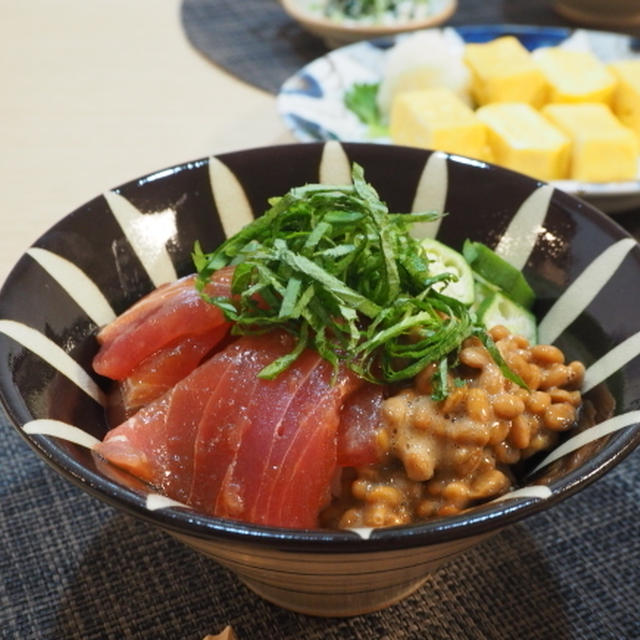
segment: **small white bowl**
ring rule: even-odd
[[[280,0],[283,10],[309,32],[321,38],[329,48],[334,48],[358,41],[365,40],[428,28],[444,23],[453,15],[457,8],[458,0],[437,0],[434,13],[425,18],[386,24],[376,24],[368,23],[358,24],[353,21],[343,23],[317,14],[304,7],[300,0]]]

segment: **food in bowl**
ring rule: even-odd
[[[636,180],[638,173],[640,102],[640,60],[625,60],[606,64],[571,39],[558,46],[541,47],[530,52],[513,35],[504,35],[487,42],[462,43],[439,32],[424,32],[401,39],[385,55],[385,64],[380,83],[355,84],[345,93],[345,104],[364,122],[367,100],[375,100],[377,119],[370,128],[378,137],[386,125],[391,141],[399,144],[443,150],[493,162],[543,180],[573,180],[600,183]],[[460,145],[461,132],[469,129],[472,115],[481,116],[473,124],[483,129],[488,144]],[[551,115],[574,106],[575,114],[566,117],[577,126],[566,126],[565,120]],[[429,55],[412,53],[424,50],[424,38],[432,39]],[[469,102],[470,109],[461,109],[459,102]],[[442,56],[452,63],[441,63]]]
[[[451,16],[457,7],[457,0],[402,0],[396,1],[382,0],[280,0],[283,9],[304,28],[314,35],[321,37],[330,49],[348,43],[398,33],[420,30],[443,22]]]
[[[458,353],[459,365],[449,372],[457,386],[444,400],[433,400],[435,364],[427,367],[406,387],[385,399],[381,408],[381,425],[377,434],[379,462],[346,470],[343,492],[320,518],[342,528],[387,526],[422,522],[428,518],[459,514],[465,508],[499,496],[515,486],[511,466],[557,444],[559,434],[575,426],[582,401],[580,390],[585,367],[577,361],[566,363],[562,351],[550,345],[531,345],[523,336],[511,333],[502,325],[496,325],[488,332],[509,366],[520,371],[526,380],[526,387],[520,387],[502,375],[486,348],[475,338],[464,340]]]
[[[319,14],[340,22],[351,23],[389,24],[427,18],[433,13],[434,0],[307,0],[308,9]]]
[[[535,319],[529,310],[535,295],[521,273],[480,242],[466,242],[463,255],[433,239],[417,240],[408,233],[414,223],[435,221],[434,213],[391,214],[355,164],[352,186],[307,184],[271,200],[269,210],[209,254],[196,247],[193,258],[198,272],[152,291],[97,334],[100,349],[93,361],[95,371],[116,381],[110,408],[117,424],[93,451],[172,498],[211,515],[288,528],[363,528],[415,523],[430,517],[451,515],[514,488],[510,466],[556,444],[558,434],[577,425],[584,365],[566,360],[558,347],[537,344]]]

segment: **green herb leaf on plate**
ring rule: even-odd
[[[377,102],[377,95],[379,88],[379,83],[356,83],[347,90],[344,95],[344,103],[347,108],[357,116],[360,121],[368,127],[368,137],[373,138],[388,136],[388,128],[385,123]]]

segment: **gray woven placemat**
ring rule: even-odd
[[[305,32],[285,14],[276,0],[184,0],[181,11],[182,24],[187,37],[194,47],[215,63],[242,80],[272,93],[276,93],[284,81],[298,69],[317,57],[326,53],[327,49],[321,41]]]
[[[181,19],[185,33],[194,47],[213,62],[244,81],[272,93],[277,93],[283,82],[310,61],[326,53],[327,49],[321,40],[304,31],[286,15],[276,0],[182,0]],[[554,13],[548,2],[537,0],[519,0],[515,2],[503,2],[499,0],[459,0],[458,9],[448,24],[471,24],[512,23],[546,25],[569,25],[567,21]]]
[[[423,588],[401,603],[382,612],[346,619],[316,619],[282,610],[257,598],[226,570],[143,523],[120,513],[87,495],[45,466],[0,416],[0,637],[8,639],[103,640],[198,640],[231,624],[240,640],[456,639],[537,640],[599,639],[614,640],[640,638],[640,450],[592,486],[552,510],[511,527],[464,554],[433,575]]]

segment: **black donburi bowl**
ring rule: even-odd
[[[419,587],[433,568],[481,539],[526,516],[548,508],[587,485],[620,461],[640,440],[638,403],[640,380],[640,310],[635,293],[640,276],[640,248],[619,226],[589,205],[530,178],[480,162],[436,152],[389,146],[330,142],[253,149],[202,159],[156,172],[104,193],[68,215],[40,238],[17,263],[0,293],[0,394],[3,405],[19,433],[52,468],[102,500],[165,531],[233,570],[255,592],[281,606],[316,615],[350,615],[386,607]],[[90,361],[96,350],[95,330],[160,283],[193,270],[190,253],[197,239],[207,251],[267,208],[267,198],[308,182],[343,182],[349,179],[350,164],[356,161],[392,211],[437,210],[448,212],[439,223],[421,229],[458,249],[466,237],[485,242],[523,270],[536,291],[541,338],[559,345],[571,359],[581,359],[587,366],[585,388],[596,409],[596,424],[580,433],[570,433],[555,450],[531,462],[521,475],[521,486],[508,495],[454,517],[372,531],[289,530],[252,525],[207,516],[156,495],[92,456],[90,446],[108,430],[103,406],[106,382],[91,372]]]

